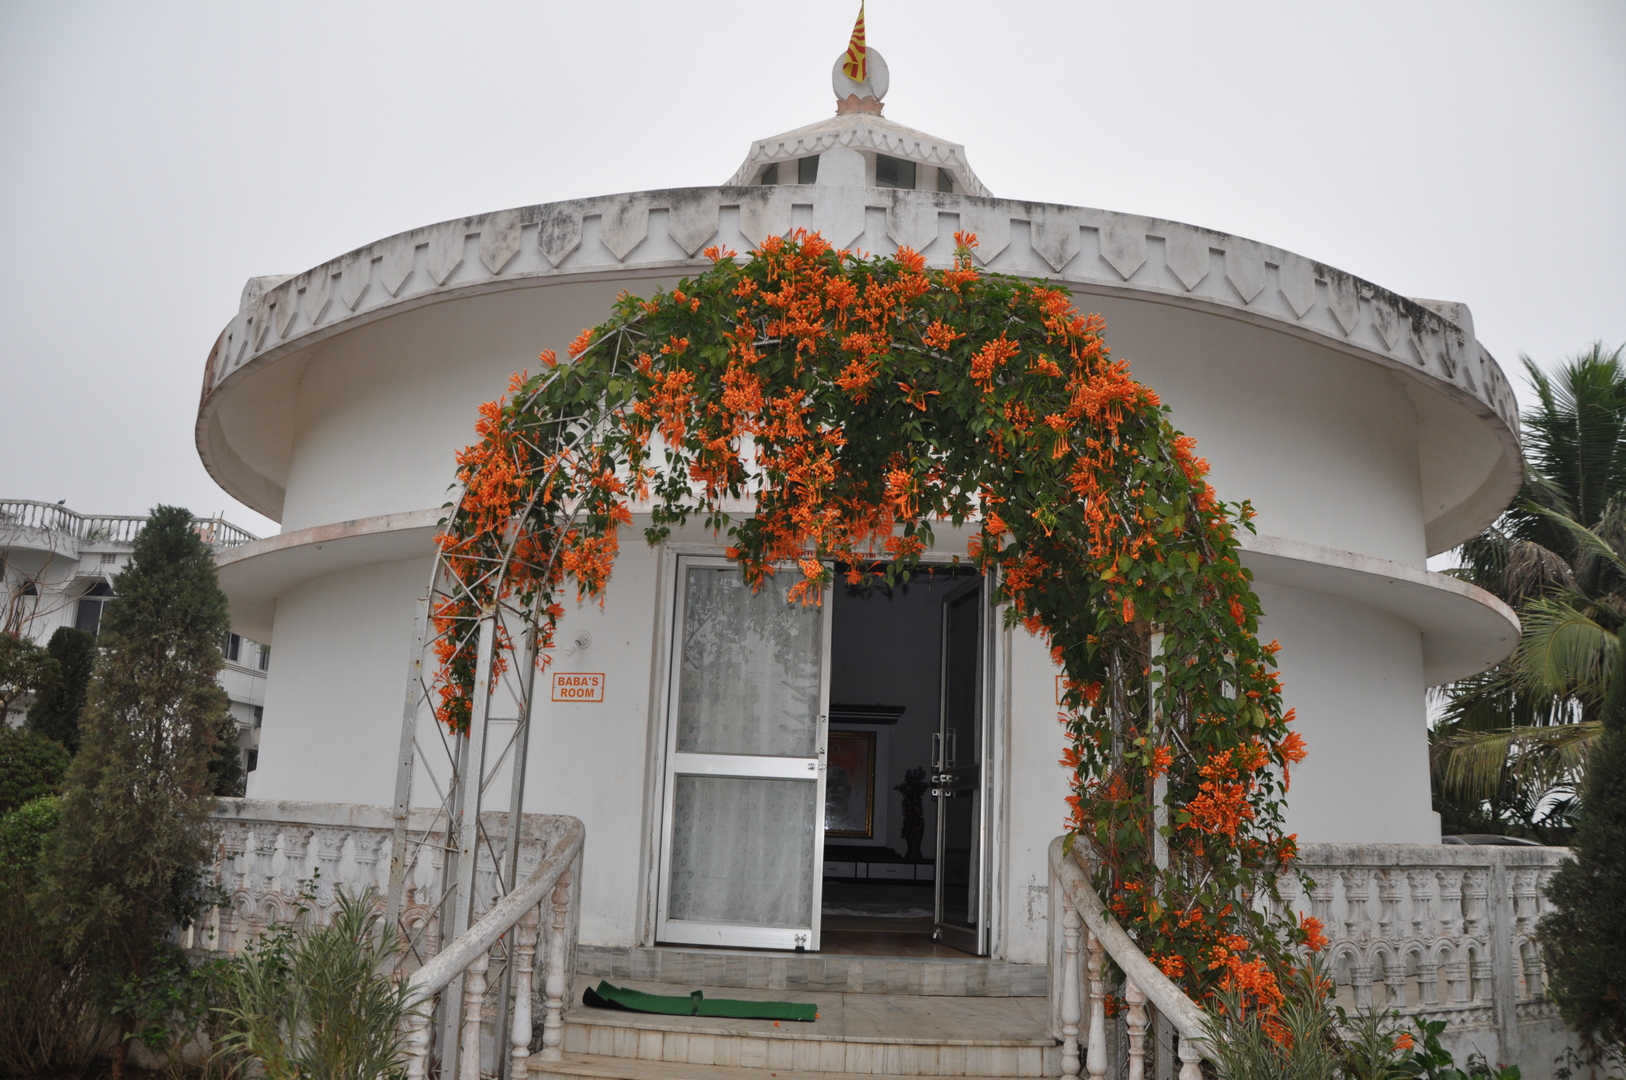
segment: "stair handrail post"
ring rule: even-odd
[[[1080,1069],[1079,1025],[1081,1016],[1079,991],[1082,974],[1080,959],[1080,943],[1081,921],[1075,909],[1069,903],[1062,906],[1063,935],[1061,985],[1062,1077],[1067,1078],[1079,1077]]]
[[[570,917],[574,894],[570,884],[579,865],[586,835],[580,820],[564,817],[561,832],[552,838],[549,848],[528,878],[494,903],[481,918],[461,934],[443,943],[442,948],[409,978],[408,1005],[422,1015],[423,1062],[427,1063],[428,1019],[437,997],[450,987],[460,997],[460,1024],[452,1036],[463,1050],[457,1071],[452,1071],[454,1060],[458,1060],[457,1046],[442,1046],[443,1075],[462,1077],[472,1065],[478,1074],[480,1063],[478,1030],[470,1035],[469,1011],[472,994],[454,986],[468,972],[468,982],[478,982],[483,990],[491,947],[520,923],[528,913],[535,914],[547,896],[552,898],[556,942],[549,942],[548,961],[551,968],[556,954],[562,967],[572,923]],[[414,1073],[413,1044],[409,1041],[408,1080],[426,1080],[426,1072]],[[407,1025],[408,1034],[418,1038],[418,1027]],[[564,974],[557,975],[559,992],[563,994]]]
[[[1089,1030],[1087,1034],[1085,1067],[1090,1077],[1107,1075],[1104,1005],[1105,991],[1100,973],[1108,957],[1161,1017],[1166,1018],[1179,1038],[1180,1080],[1201,1080],[1201,1060],[1212,1057],[1205,1014],[1161,969],[1151,962],[1106,909],[1081,861],[1082,853],[1064,837],[1055,837],[1049,848],[1050,881],[1063,914],[1063,975],[1061,988],[1063,1029],[1065,1034],[1068,977],[1065,938],[1069,911],[1082,923],[1086,955],[1085,976],[1089,983]],[[1062,1067],[1066,1068],[1065,1042]]]
[[[516,925],[512,937],[514,953],[512,989],[514,994],[510,1032],[509,1080],[525,1080],[528,1071],[529,1047],[532,1037],[532,1000],[534,957],[537,947],[540,922],[539,907],[528,908]]]

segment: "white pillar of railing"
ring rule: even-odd
[[[1146,996],[1134,980],[1125,979],[1124,997],[1127,1006],[1126,1023],[1128,1038],[1128,1080],[1145,1080],[1145,1047],[1147,1026]]]
[[[552,915],[548,932],[544,989],[544,1014],[541,1058],[545,1060],[558,1060],[562,1057],[563,1034],[562,1014],[566,989],[568,953],[567,946],[568,909],[574,881],[574,871],[566,869],[555,885],[551,895]]]
[[[488,949],[480,951],[465,970],[463,982],[463,1012],[458,1059],[460,1066],[459,1080],[481,1080],[481,1025],[490,955]]]
[[[1064,904],[1062,918],[1062,957],[1061,996],[1062,1076],[1067,1079],[1079,1076],[1080,1068],[1079,1041],[1080,1001],[1079,988],[1081,979],[1080,948],[1080,917],[1071,904]]]
[[[1087,1042],[1086,1071],[1091,1080],[1104,1080],[1108,1067],[1105,1033],[1105,993],[1104,974],[1105,950],[1096,935],[1086,927],[1085,932],[1086,969],[1089,989],[1089,1026]]]
[[[407,1016],[403,1023],[405,1031],[406,1057],[405,1067],[407,1080],[427,1080],[428,1061],[432,1010],[432,1002],[423,1002]]]
[[[1192,1040],[1183,1038],[1180,1042],[1178,1051],[1180,1060],[1182,1064],[1179,1074],[1179,1080],[1203,1080],[1200,1062],[1201,1058],[1199,1049]]]
[[[512,1025],[510,1035],[510,1080],[524,1080],[527,1074],[532,1025],[531,1007],[533,986],[533,962],[539,930],[539,909],[531,908],[518,922],[513,933],[514,965]]]

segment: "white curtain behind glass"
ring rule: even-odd
[[[761,755],[810,758],[817,755],[822,664],[821,611],[785,603],[787,584],[771,581],[754,594],[735,568],[688,567],[686,574],[683,617],[680,634],[668,918],[752,926],[810,927],[815,843],[819,818],[814,773],[806,781],[685,774],[683,754]]]
[[[715,753],[810,757],[817,751],[822,641],[820,610],[786,603],[787,584],[771,579],[754,595],[736,568],[692,568],[686,574],[678,711],[677,751],[688,753]]]
[[[754,926],[803,927],[811,925],[815,783],[794,780],[679,775],[674,796],[673,867],[668,914],[670,918]]]

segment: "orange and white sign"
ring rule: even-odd
[[[551,700],[555,702],[603,702],[606,682],[605,673],[563,672],[553,672],[552,678]]]

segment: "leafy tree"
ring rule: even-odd
[[[69,753],[58,743],[33,731],[0,726],[0,813],[6,813],[37,798],[58,793],[69,767]]]
[[[217,741],[216,751],[210,762],[210,790],[213,795],[223,797],[240,797],[244,795],[246,786],[246,775],[243,768],[239,745],[239,732],[236,719],[228,712],[221,720],[216,731]]]
[[[50,678],[54,662],[48,652],[27,639],[15,634],[0,632],[0,723],[4,723],[6,715],[14,701],[39,687]]]
[[[1540,937],[1550,971],[1550,992],[1564,1017],[1595,1048],[1626,1049],[1626,936],[1620,932],[1618,912],[1609,901],[1626,894],[1626,667],[1617,665],[1614,691],[1605,716],[1603,734],[1588,761],[1583,800],[1571,849],[1575,859],[1562,865],[1547,890],[1556,909],[1540,923]]]
[[[82,1034],[91,1028],[93,1017],[81,967],[65,961],[58,954],[38,915],[40,906],[31,895],[38,882],[41,853],[59,820],[59,799],[45,796],[0,815],[0,907],[6,912],[0,923],[0,1045],[0,1076],[35,1076],[82,1068],[88,1058]],[[27,733],[64,755],[62,748],[38,735]]]
[[[163,941],[172,928],[193,918],[199,906],[201,878],[212,848],[210,763],[229,703],[214,679],[223,664],[219,644],[227,629],[227,610],[209,550],[194,532],[186,509],[159,506],[137,538],[129,566],[116,580],[118,602],[110,604],[101,626],[101,650],[81,724],[82,745],[68,775],[60,822],[44,857],[42,916],[68,956],[85,965],[97,993],[121,1031],[113,1076],[122,1077],[127,1040],[138,1022],[126,990],[152,976],[164,959]]]
[[[1526,632],[1515,661],[1525,682],[1538,691],[1569,690],[1600,730],[1588,759],[1572,851],[1576,859],[1561,866],[1547,890],[1556,910],[1541,923],[1541,940],[1549,962],[1552,995],[1564,1016],[1593,1048],[1626,1049],[1626,936],[1620,933],[1618,914],[1607,899],[1626,895],[1626,602],[1580,611],[1565,594],[1544,598],[1528,608]],[[1590,569],[1616,577],[1618,596],[1626,593],[1617,583],[1626,582],[1626,502],[1615,502],[1605,516],[1611,538],[1572,526],[1575,542]]]
[[[71,627],[60,627],[53,634],[47,646],[48,653],[55,662],[55,667],[38,689],[36,702],[28,714],[28,727],[57,741],[72,753],[77,751],[79,743],[79,720],[83,709],[96,654],[96,642],[92,635]]]
[[[1626,527],[1620,501],[1626,498],[1626,345],[1609,353],[1597,344],[1549,374],[1523,359],[1539,404],[1523,416],[1527,474],[1515,503],[1499,520],[1462,547],[1459,574],[1519,609],[1526,630],[1518,652],[1499,666],[1450,687],[1444,718],[1434,734],[1432,756],[1437,806],[1448,824],[1474,831],[1522,831],[1553,838],[1567,826],[1582,765],[1601,730],[1595,671],[1590,692],[1577,695],[1574,684],[1564,679],[1526,677],[1530,666],[1564,659],[1569,646],[1551,649],[1554,642],[1574,643],[1582,620],[1607,629],[1626,615],[1626,580],[1575,530],[1579,525],[1617,552],[1626,552]]]

